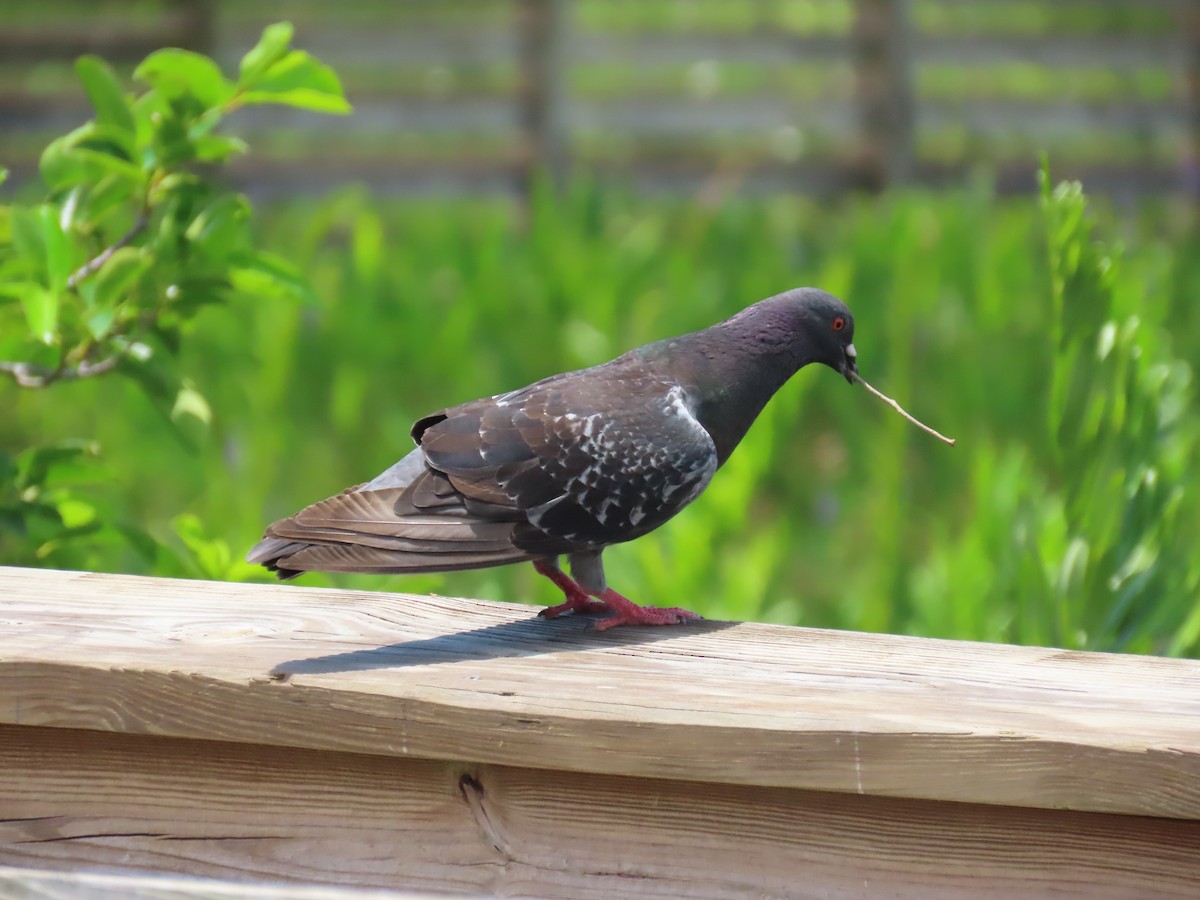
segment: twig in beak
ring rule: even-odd
[[[871,394],[884,401],[898,412],[906,419],[923,430],[949,445],[954,446],[957,440],[945,436],[918,420],[907,412],[894,400],[876,389],[863,379],[856,371],[853,375],[853,379],[864,386]]]

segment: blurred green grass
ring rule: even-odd
[[[1165,400],[1135,385],[1117,399],[1133,408],[1158,461],[1160,480],[1183,493],[1136,597],[1096,582],[1083,603],[1060,602],[1080,561],[1072,538],[1088,533],[1070,501],[1077,473],[1064,461],[1049,399],[1063,367],[1045,228],[1035,200],[995,198],[985,183],[947,194],[902,191],[823,204],[796,197],[651,200],[579,180],[557,199],[544,190],[526,213],[503,199],[380,201],[354,188],[323,200],[297,200],[261,211],[264,243],[308,270],[321,300],[310,307],[259,297],[206,312],[185,345],[184,367],[215,410],[211,434],[185,439],[129,384],[120,379],[60,385],[52,396],[0,386],[0,401],[15,414],[0,421],[0,441],[94,436],[102,443],[109,491],[161,536],[179,513],[194,514],[203,533],[243,553],[271,520],[376,474],[412,447],[407,433],[414,419],[447,405],[520,386],[550,373],[598,363],[645,341],[705,326],[764,296],[807,283],[841,295],[855,312],[863,376],[960,443],[951,450],[922,435],[881,404],[827,370],[805,369],[780,392],[704,497],[660,531],[606,553],[611,584],[641,603],[688,605],[709,616],[952,637],[1152,652],[1196,653],[1200,644],[1199,565],[1188,560],[1200,537],[1195,460],[1178,457],[1194,447],[1200,416],[1186,386]],[[1161,362],[1200,359],[1200,318],[1193,300],[1200,283],[1200,241],[1176,209],[1164,206],[1120,219],[1101,210],[1099,235],[1126,244],[1124,261],[1081,289],[1066,304],[1111,302],[1114,316],[1141,322],[1128,364],[1147,384]],[[527,566],[440,576],[385,578],[307,576],[304,582],[550,603],[556,592]],[[84,564],[131,571],[154,568],[132,551],[107,546]],[[1120,461],[1098,473],[1116,484],[1128,474]],[[1095,382],[1094,396],[1117,396],[1109,382]],[[1057,237],[1079,263],[1066,226]],[[1169,422],[1162,408],[1189,397]]]

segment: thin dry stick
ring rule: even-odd
[[[854,377],[857,382],[861,384],[873,395],[887,403],[909,421],[923,430],[951,446],[956,445],[956,440],[945,436],[918,420],[902,408],[896,401],[877,390],[855,372]]]
[[[149,217],[146,211],[142,211],[128,231],[95,257],[84,264],[67,279],[66,286],[73,289],[84,279],[98,271],[116,252],[130,243],[149,224]]]
[[[18,386],[25,388],[44,388],[57,381],[63,381],[93,377],[104,374],[116,367],[121,358],[120,354],[116,354],[94,363],[85,360],[75,367],[64,366],[57,368],[49,368],[26,362],[0,361],[0,374],[10,376]]]

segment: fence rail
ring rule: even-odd
[[[715,622],[671,629],[590,630],[584,620],[538,620],[531,607],[457,599],[0,568],[0,884],[30,882],[29,871],[155,874],[290,884],[493,895],[645,897],[869,896],[881,884],[892,897],[1195,897],[1200,890],[1200,662]]]
[[[655,186],[664,154],[674,162],[662,189],[695,190],[716,172],[738,171],[741,186],[828,191],[910,182],[946,183],[983,164],[1005,174],[1001,186],[1031,189],[1038,154],[1048,150],[1059,174],[1085,176],[1093,189],[1126,194],[1163,190],[1193,194],[1200,179],[1200,14],[1188,0],[1108,0],[1100,4],[1043,0],[810,0],[723,4],[666,0],[448,0],[439,4],[350,0],[341,4],[162,0],[94,5],[72,0],[52,6],[14,0],[0,40],[0,159],[22,178],[33,176],[39,146],[88,115],[82,92],[65,71],[71,58],[84,50],[109,56],[126,67],[158,45],[173,44],[205,50],[231,66],[268,21],[293,18],[300,42],[340,71],[358,112],[334,127],[315,115],[241,112],[261,167],[247,161],[235,174],[253,191],[290,191],[325,182],[331,155],[384,191],[421,191],[425,173],[441,188],[454,188],[453,170],[461,172],[460,191],[526,189],[538,169],[559,177],[576,168]],[[288,128],[287,139],[271,141],[272,129]]]

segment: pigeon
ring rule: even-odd
[[[393,574],[435,572],[491,567],[527,561],[563,591],[565,601],[538,613],[549,620],[568,613],[597,615],[593,627],[678,624],[702,618],[688,609],[639,606],[607,586],[601,557],[606,547],[647,534],[672,518],[704,491],[773,394],[804,365],[821,362],[854,382],[858,379],[853,317],[843,302],[826,292],[806,286],[769,297],[704,330],[651,343],[597,366],[548,377],[520,389],[450,407],[418,419],[410,433],[417,447],[378,476],[272,524],[246,558],[286,579],[307,571]],[[570,562],[570,575],[559,565],[562,555]]]

